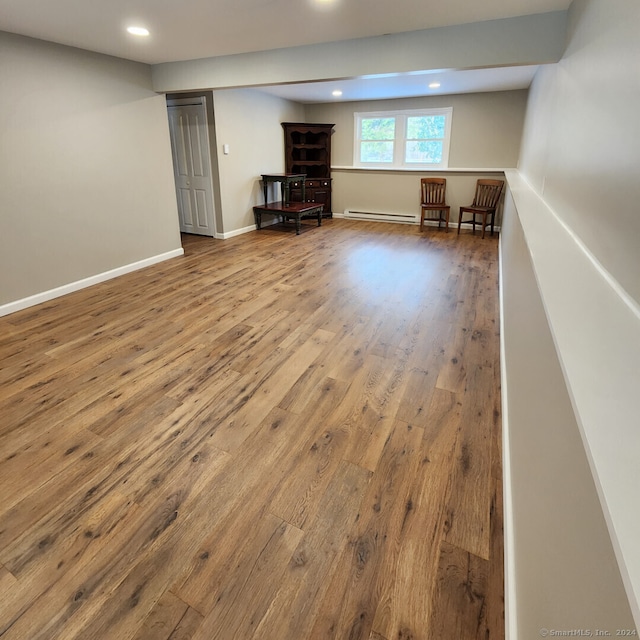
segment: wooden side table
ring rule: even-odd
[[[305,202],[305,184],[306,174],[294,173],[278,173],[276,174],[262,174],[263,187],[264,193],[264,204],[268,204],[268,187],[269,183],[278,182],[281,184],[282,201],[285,207],[289,205],[290,197],[290,184],[296,182],[301,182],[301,188],[302,202]]]

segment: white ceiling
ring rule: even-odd
[[[234,54],[410,31],[568,9],[570,0],[346,0],[0,0],[0,30],[16,33],[149,64]],[[331,93],[335,88],[344,91],[341,100],[358,100],[527,88],[537,67],[508,67],[499,69],[426,71],[422,73],[402,74],[260,88],[265,91],[304,103],[335,101]],[[151,32],[147,38],[133,37],[125,31],[129,25],[145,25]],[[427,88],[428,83],[437,80],[442,84],[437,90]]]
[[[399,74],[389,74],[334,81],[279,85],[259,88],[263,91],[287,99],[307,104],[343,101],[371,100],[464,93],[524,89],[529,87],[538,67],[537,65],[468,70],[451,70],[429,71]],[[334,90],[343,91],[339,97],[331,95]],[[441,86],[430,89],[429,84],[438,82]]]
[[[571,0],[171,0],[0,0],[0,30],[12,32],[151,64],[358,38],[567,9]],[[148,27],[152,35],[143,39],[129,35],[124,28],[132,23]]]

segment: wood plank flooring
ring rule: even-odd
[[[278,225],[225,241],[183,236],[186,255],[0,319],[0,637],[4,640],[309,640],[455,640],[504,638],[497,253],[497,239],[413,227],[333,219],[316,228],[304,225],[300,236]]]

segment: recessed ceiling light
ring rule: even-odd
[[[341,96],[343,92],[340,90],[334,90],[332,93],[333,96],[337,97]]]
[[[308,0],[309,4],[319,11],[329,11],[333,10],[338,5],[340,0]]]
[[[127,30],[130,34],[138,36],[148,36],[149,32],[147,28],[136,26],[131,26],[127,28]]]
[[[438,88],[442,85],[438,82],[433,82],[428,85],[428,87],[433,89]]]

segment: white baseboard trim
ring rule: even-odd
[[[216,239],[227,239],[231,238],[247,233],[257,230],[257,226],[254,224],[245,227],[228,232],[215,235]],[[262,227],[270,226],[278,223],[279,221],[278,217],[274,217],[272,220],[262,221]]]
[[[333,213],[333,217],[336,218],[352,220],[356,222],[383,222],[393,224],[407,224],[417,226],[419,226],[419,216],[416,222],[404,221],[395,221],[391,219],[383,220],[372,218],[370,220],[361,218],[349,217],[342,213]],[[438,221],[432,221],[426,220],[423,226],[429,226],[438,227]],[[460,225],[462,229],[467,229],[471,230],[473,227],[471,223],[464,222]],[[450,221],[449,226],[450,230],[457,229],[457,223]],[[500,225],[494,225],[494,233],[500,233],[501,229]],[[476,228],[482,229],[476,224]]]
[[[256,230],[257,228],[255,224],[246,227],[227,232],[219,234],[216,234],[216,238],[225,240],[231,238]]]
[[[0,317],[37,305],[62,296],[120,276],[167,260],[176,257],[184,255],[184,250],[180,248],[126,265],[73,282],[24,298],[0,306]]]

